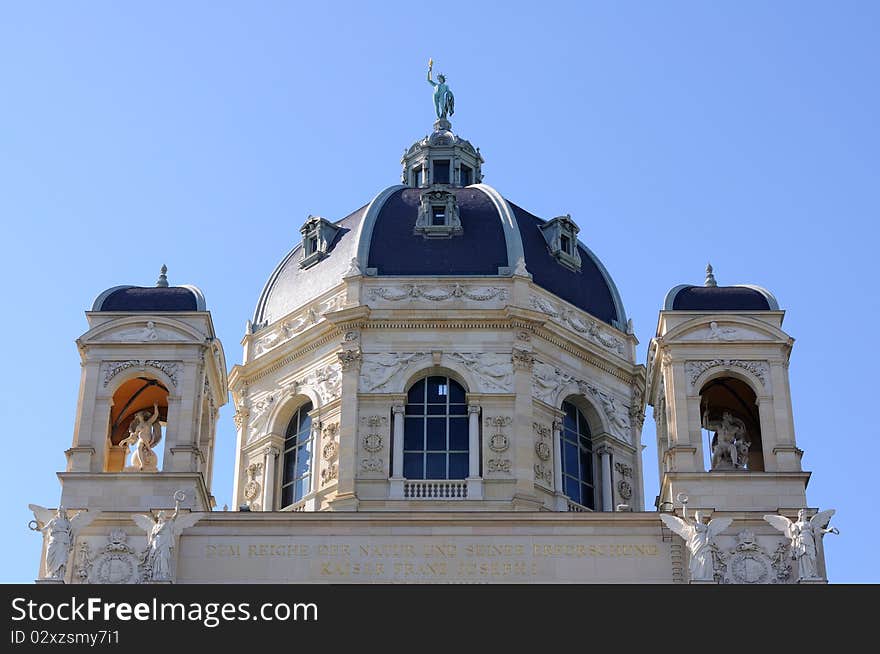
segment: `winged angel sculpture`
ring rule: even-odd
[[[828,525],[836,510],[830,509],[816,513],[812,518],[807,519],[805,510],[798,510],[798,521],[793,521],[784,516],[775,514],[764,515],[764,520],[784,534],[789,541],[792,559],[796,560],[798,565],[798,579],[820,579],[817,563],[817,543],[827,533],[840,534],[836,528],[829,529]]]
[[[660,518],[668,528],[684,539],[690,553],[689,572],[691,581],[711,581],[714,577],[714,568],[711,547],[712,540],[730,526],[734,518],[714,518],[707,524],[703,523],[704,512],[696,510],[694,523],[686,519],[682,519],[669,514],[661,514]]]
[[[137,514],[132,516],[135,523],[147,533],[148,542],[144,560],[147,570],[146,579],[156,581],[166,581],[172,579],[173,552],[176,546],[177,538],[185,529],[196,524],[202,516],[198,513],[180,514],[180,503],[184,498],[183,493],[179,491],[175,494],[175,511],[168,517],[165,511],[159,511],[155,518],[150,514]]]
[[[47,540],[45,563],[45,574],[43,578],[63,580],[65,574],[70,553],[73,547],[76,535],[96,518],[100,512],[83,510],[77,513],[73,518],[69,518],[66,508],[61,506],[54,512],[50,509],[34,504],[28,504],[29,509],[33,512],[35,520],[31,524],[33,530],[40,531],[46,536]]]

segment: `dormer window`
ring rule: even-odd
[[[300,230],[303,236],[302,249],[303,257],[299,265],[303,268],[307,268],[317,263],[329,255],[329,250],[340,228],[320,216],[310,216]]]
[[[412,186],[417,187],[421,186],[422,182],[422,174],[421,176],[422,168],[420,167],[416,167],[412,169],[411,174]]]
[[[572,254],[571,245],[571,239],[569,235],[565,234],[560,236],[560,248],[562,252],[570,255]]]
[[[420,234],[426,238],[448,238],[463,233],[455,194],[447,190],[433,187],[421,193],[418,217],[414,230],[414,234]]]
[[[540,227],[551,253],[561,265],[576,271],[580,271],[581,261],[577,246],[577,236],[579,229],[571,219],[570,215],[564,215],[552,219]]]

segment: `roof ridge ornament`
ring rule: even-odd
[[[717,283],[713,272],[713,268],[711,263],[707,263],[706,270],[706,277],[704,285],[706,287],[717,287]]]
[[[167,277],[167,267],[164,263],[161,267],[159,277],[156,282],[156,287],[161,288],[165,288],[169,287],[169,283]]]

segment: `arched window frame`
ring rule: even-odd
[[[311,401],[307,401],[298,407],[288,422],[280,456],[281,473],[279,477],[279,504],[282,509],[295,505],[308,497],[311,493],[315,482],[314,475],[316,436],[312,418],[310,414],[314,408]]]
[[[561,405],[563,416],[560,421],[559,455],[561,464],[562,480],[562,492],[569,500],[592,510],[596,510],[598,472],[593,441],[593,431],[584,411],[570,400],[564,400]],[[573,474],[574,465],[577,467],[577,474]]]
[[[403,478],[410,480],[434,479],[439,480],[462,480],[468,478],[470,451],[467,388],[453,377],[442,374],[423,375],[408,388],[405,408],[403,446]],[[432,384],[437,384],[439,392],[433,393]],[[445,386],[445,397],[440,388]],[[439,423],[445,423],[441,432]],[[438,401],[442,396],[446,402]],[[440,471],[443,467],[442,477]]]

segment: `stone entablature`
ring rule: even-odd
[[[687,583],[689,556],[682,540],[663,526],[658,513],[436,512],[410,513],[209,512],[180,515],[182,523],[168,562],[171,583],[459,583],[464,582],[519,583]],[[709,583],[736,584],[794,584],[798,578],[797,564],[793,564],[788,539],[771,527],[758,513],[714,513],[730,525],[710,542]],[[89,583],[139,584],[149,581],[152,570],[146,564],[147,537],[138,526],[144,517],[129,512],[102,513],[76,536],[63,581],[70,584]],[[821,564],[819,580],[824,580],[825,570]]]

